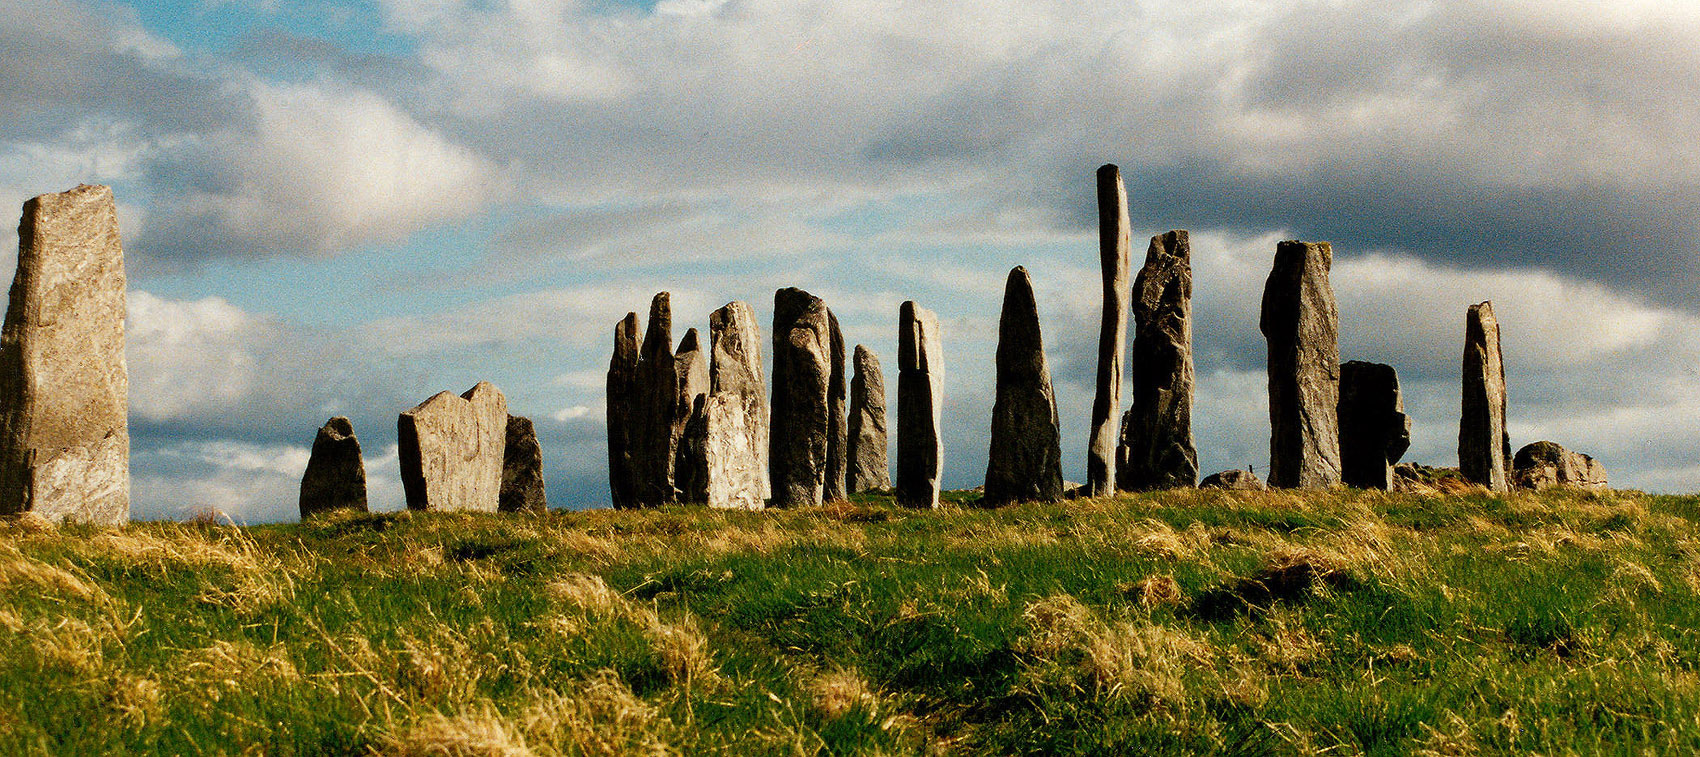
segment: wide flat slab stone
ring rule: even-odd
[[[419,510],[452,510],[498,511],[505,458],[508,413],[505,397],[492,383],[481,382],[460,396],[444,391],[400,415],[398,422],[398,440],[401,475],[408,508]]]

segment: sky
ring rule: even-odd
[[[1333,242],[1343,358],[1393,364],[1415,423],[1409,461],[1455,465],[1464,309],[1491,299],[1503,330],[1513,447],[1545,438],[1598,457],[1616,485],[1669,493],[1700,490],[1700,194],[1700,4],[1684,0],[1498,2],[1169,0],[1128,2],[832,0],[0,0],[0,208],[87,182],[114,186],[127,259],[134,517],[167,520],[218,510],[241,522],[291,520],[314,431],[331,415],[349,415],[364,448],[374,509],[401,508],[395,416],[436,393],[491,379],[539,431],[552,507],[607,505],[603,383],[616,321],[671,291],[676,340],[727,301],[746,300],[770,324],[774,290],[797,285],[825,299],[853,344],[866,344],[894,372],[899,304],[911,299],[939,313],[945,337],[944,486],[972,487],[984,478],[998,312],[1007,270],[1021,264],[1033,273],[1062,423],[1065,478],[1083,481],[1100,312],[1094,170],[1116,162],[1126,178],[1138,266],[1148,237],[1177,227],[1191,231],[1195,283],[1196,429],[1202,472],[1267,464],[1269,431],[1258,299],[1279,239]],[[0,271],[14,267],[16,229],[3,224]]]

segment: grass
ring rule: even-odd
[[[305,524],[250,527],[148,523],[111,531],[22,520],[0,526],[0,754],[934,754],[1686,754],[1700,748],[1700,498],[1548,491],[1514,496],[1187,491],[987,510],[902,511],[878,496],[812,510],[760,513],[693,510],[554,512],[539,516],[406,513],[332,516]]]

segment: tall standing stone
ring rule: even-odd
[[[636,414],[637,374],[639,360],[638,321],[636,313],[629,313],[615,326],[614,347],[605,387],[611,502],[615,508],[624,509],[634,506],[636,483],[633,464]]]
[[[876,354],[859,344],[854,351],[854,373],[850,386],[850,410],[848,424],[849,451],[848,456],[849,471],[847,485],[851,493],[889,488],[888,439],[886,415],[886,393],[880,364]]]
[[[670,443],[674,456],[674,501],[703,504],[706,500],[706,399],[710,387],[709,354],[701,347],[698,331],[693,328],[687,331],[674,356],[676,387]]]
[[[1098,169],[1096,176],[1099,219],[1099,241],[1103,296],[1103,305],[1092,421],[1089,443],[1087,492],[1089,496],[1102,497],[1114,495],[1118,478],[1118,412],[1121,406],[1123,367],[1129,309],[1130,227],[1125,187],[1117,165],[1107,164]]]
[[[831,317],[823,301],[798,288],[779,289],[775,297],[772,413],[769,462],[773,507],[793,507],[819,504],[823,501],[831,424],[830,392],[832,373]]]
[[[848,498],[847,476],[848,472],[848,438],[846,406],[846,347],[838,321],[829,308],[828,313],[831,343],[831,373],[829,383],[829,432],[827,450],[826,475],[823,494],[824,501],[840,501]]]
[[[126,277],[113,194],[107,186],[81,185],[67,192],[42,195],[24,203],[18,231],[17,269],[0,338],[0,515],[33,512],[52,521],[69,520],[102,525],[121,525],[129,520],[128,382],[125,349]]]
[[[1340,484],[1340,451],[1337,415],[1339,392],[1338,330],[1336,301],[1328,278],[1332,255],[1329,243],[1279,242],[1263,296],[1260,329],[1268,341],[1268,382],[1272,434],[1269,486],[1289,488],[1327,488]]]
[[[1393,485],[1393,466],[1409,448],[1411,420],[1405,413],[1399,381],[1395,369],[1388,365],[1351,360],[1340,367],[1340,392],[1338,415],[1343,483],[1360,488],[1390,490]]]
[[[490,382],[481,382],[459,397],[445,390],[398,417],[399,464],[408,507],[417,510],[469,510],[495,512],[499,509],[508,422],[507,403],[501,392]]]
[[[528,417],[508,415],[506,425],[501,488],[498,499],[498,510],[502,512],[522,512],[541,513],[547,510],[546,490],[541,449],[532,421]]]
[[[1146,259],[1133,287],[1134,344],[1132,366],[1132,405],[1123,427],[1123,468],[1118,471],[1119,485],[1124,491],[1194,487],[1199,473],[1191,419],[1195,378],[1192,348],[1190,243],[1187,231],[1177,230],[1151,238]]]
[[[1459,450],[1460,471],[1467,480],[1487,487],[1494,492],[1509,491],[1507,465],[1512,459],[1506,425],[1507,401],[1499,328],[1490,302],[1484,302],[1468,308],[1462,369],[1462,399]]]
[[[704,457],[707,462],[704,499],[710,508],[762,509],[770,492],[768,462],[769,447],[768,418],[759,326],[750,305],[735,300],[710,315],[710,390],[705,410]]]
[[[302,520],[319,513],[341,509],[368,512],[366,479],[361,449],[348,418],[339,416],[332,418],[318,430],[300,486],[299,511]]]
[[[984,489],[986,504],[993,505],[1011,502],[1060,500],[1063,494],[1060,455],[1060,428],[1053,387],[1043,349],[1039,317],[1030,276],[1025,268],[1018,266],[1009,273],[1001,316],[996,361],[996,397],[992,417],[990,450]]]
[[[907,300],[900,309],[897,451],[898,455],[895,500],[899,505],[922,508],[938,507],[943,449],[941,431],[942,390],[944,369],[940,328],[936,314]]]
[[[651,304],[646,333],[641,346],[636,375],[632,422],[633,444],[632,465],[634,480],[634,507],[651,507],[665,504],[674,500],[673,474],[675,447],[674,425],[677,406],[678,382],[671,331],[670,293],[662,292],[655,295]]]

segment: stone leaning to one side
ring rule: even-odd
[[[636,434],[633,429],[635,422],[635,399],[637,392],[637,371],[639,359],[638,320],[635,312],[626,315],[615,327],[614,346],[606,381],[606,427],[608,444],[611,505],[618,509],[630,508],[634,505],[636,484],[633,459]]]
[[[1339,390],[1338,329],[1336,301],[1328,278],[1332,255],[1329,243],[1279,242],[1274,263],[1263,294],[1260,329],[1268,341],[1268,381],[1272,433],[1269,486],[1285,488],[1328,488],[1340,484],[1340,453],[1337,412]]]

